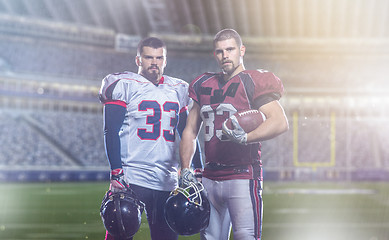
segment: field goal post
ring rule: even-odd
[[[293,115],[293,163],[295,167],[308,167],[312,168],[313,171],[316,171],[318,167],[331,167],[335,166],[336,160],[336,114],[333,112],[331,112],[330,117],[330,160],[327,162],[303,162],[299,161],[298,153],[299,141],[299,128],[298,124],[299,122],[299,116],[297,112],[294,112]]]

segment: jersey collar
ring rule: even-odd
[[[164,83],[164,76],[162,76],[159,81],[157,85],[157,86]]]

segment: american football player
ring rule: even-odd
[[[193,107],[189,113],[187,124],[180,145],[180,152],[182,171],[181,181],[183,185],[196,181],[189,172],[190,161],[195,151],[195,141],[201,125],[204,125],[205,154],[205,167],[203,173],[202,183],[207,191],[211,209],[209,226],[201,234],[201,239],[210,239],[214,240],[229,239],[230,230],[232,225],[234,240],[247,239],[260,239],[262,228],[262,169],[260,141],[271,139],[284,132],[288,129],[288,122],[279,100],[283,92],[282,81],[272,73],[262,70],[246,70],[243,63],[245,48],[238,33],[232,29],[224,29],[216,34],[214,40],[214,56],[223,72],[217,73],[206,73],[199,76],[190,84],[189,95],[194,101]],[[233,129],[228,128],[225,123],[228,118],[238,111],[247,109],[255,109],[265,114],[266,120],[251,132],[245,132],[237,122],[233,122]]]
[[[163,41],[157,38],[151,37],[142,40],[139,44],[135,61],[138,67],[138,73],[126,72],[110,74],[103,79],[100,91],[100,99],[104,106],[104,140],[107,157],[110,163],[111,173],[110,189],[112,192],[121,191],[128,186],[134,191],[139,200],[145,204],[145,210],[148,221],[152,239],[177,239],[178,235],[170,229],[164,218],[164,204],[169,196],[170,192],[178,186],[178,175],[177,171],[179,163],[175,156],[175,151],[178,147],[176,139],[176,131],[180,136],[186,123],[187,111],[190,100],[188,96],[188,88],[189,84],[180,79],[174,78],[163,74],[166,63],[166,47]],[[202,168],[199,150],[194,158],[194,168]],[[107,231],[106,239],[114,239]]]

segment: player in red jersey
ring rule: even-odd
[[[201,125],[204,125],[205,154],[206,160],[202,181],[208,193],[208,197],[211,204],[211,214],[209,226],[201,234],[201,239],[228,239],[232,225],[234,239],[260,239],[262,228],[262,169],[260,141],[271,139],[288,130],[288,122],[279,100],[283,92],[282,82],[273,73],[261,70],[245,70],[243,59],[245,48],[238,33],[232,29],[224,29],[215,35],[214,42],[214,55],[223,72],[218,73],[205,73],[196,78],[190,85],[189,94],[194,103],[189,115],[180,146],[181,168],[182,166],[181,184],[185,185],[197,181],[189,170],[190,160],[195,152],[195,144]],[[259,109],[267,118],[260,126],[251,132],[245,133],[239,125],[234,125],[234,130],[226,128],[225,121],[236,112],[245,109]]]

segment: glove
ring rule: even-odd
[[[127,190],[129,187],[124,178],[123,168],[118,168],[111,171],[110,190],[113,192],[117,192]]]
[[[241,144],[246,145],[247,143],[247,134],[240,125],[238,121],[234,115],[230,117],[232,121],[231,123],[232,123],[233,130],[228,128],[226,124],[227,120],[222,124],[222,130],[224,134],[225,135],[232,141]]]
[[[188,168],[185,168],[181,170],[181,172],[179,180],[179,187],[184,188],[188,187],[192,183],[198,184],[199,183],[194,174],[193,171]]]

